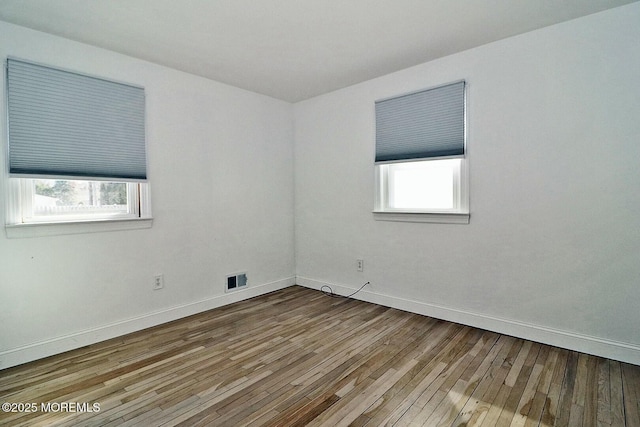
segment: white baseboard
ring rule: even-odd
[[[418,314],[462,324],[550,345],[633,364],[640,365],[640,345],[615,341],[537,325],[523,322],[455,309],[438,305],[414,301],[369,291],[365,288],[352,298]],[[351,294],[357,289],[339,284],[327,283],[319,280],[298,276],[295,281],[298,285],[318,290],[325,285],[331,286],[335,293],[343,295]]]
[[[4,369],[113,338],[243,300],[281,289],[297,284],[312,289],[319,289],[325,285],[331,286],[335,293],[345,295],[354,292],[356,288],[298,276],[287,278],[237,291],[139,316],[88,330],[0,352],[0,369]],[[541,326],[477,313],[370,292],[365,288],[353,297],[361,300],[381,305],[513,336],[559,347],[595,355],[633,364],[640,365],[640,346]]]
[[[284,279],[231,292],[195,302],[172,307],[88,330],[63,336],[0,352],[0,369],[4,369],[99,342],[151,327],[243,300],[295,285],[295,276]]]

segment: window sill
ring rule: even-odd
[[[92,220],[68,222],[7,224],[5,228],[7,237],[10,238],[21,238],[40,237],[57,235],[78,234],[101,232],[112,231],[116,231],[151,228],[153,220],[152,218],[138,218],[134,219],[104,220]]]
[[[435,223],[464,224],[469,224],[470,218],[470,213],[459,213],[413,212],[402,212],[380,211],[373,211],[374,220],[385,221],[412,222]]]

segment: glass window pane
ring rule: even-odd
[[[393,209],[450,210],[454,208],[454,183],[455,175],[460,159],[449,159],[447,160],[438,160],[395,164],[389,165],[389,207]]]
[[[129,213],[127,190],[127,183],[118,182],[61,180],[33,180],[34,189],[33,216],[84,215],[104,215],[108,216]]]

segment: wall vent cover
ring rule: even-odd
[[[247,273],[239,273],[234,275],[228,276],[227,277],[226,291],[232,291],[240,289],[247,287]]]

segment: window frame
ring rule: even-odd
[[[127,212],[101,213],[80,213],[72,214],[68,213],[56,215],[36,215],[34,210],[35,182],[43,178],[12,178],[19,180],[21,203],[20,219],[19,223],[41,223],[91,221],[129,219],[140,218],[140,183],[136,182],[110,181],[103,181],[106,182],[121,183],[127,185]],[[71,181],[91,183],[100,182],[93,180],[68,180],[57,178],[54,181]]]
[[[378,220],[416,222],[445,223],[468,224],[470,219],[469,204],[468,161],[466,157],[454,157],[460,159],[459,165],[453,173],[453,209],[408,209],[396,208],[389,206],[389,168],[398,165],[410,162],[389,162],[375,164],[375,206],[373,211],[374,219]],[[412,163],[425,161],[434,162],[451,159],[453,157],[420,159],[411,162]]]
[[[20,238],[70,234],[79,234],[97,232],[151,228],[152,224],[150,188],[148,182],[127,182],[128,188],[128,197],[133,204],[132,208],[128,214],[104,215],[91,214],[81,215],[62,215],[32,219],[33,208],[30,201],[33,197],[33,180],[41,179],[71,180],[59,177],[46,177],[28,178],[10,177],[5,173],[7,193],[7,204],[5,230],[8,238]],[[72,179],[78,181],[84,180]]]
[[[468,139],[467,110],[468,102],[468,82],[464,79],[383,99],[376,101],[376,123],[378,116],[377,104],[424,93],[434,90],[442,89],[462,83],[463,87],[462,98],[462,139],[462,153],[450,155],[417,156],[397,157],[387,160],[378,158],[377,123],[376,124],[376,137],[374,141],[375,152],[374,169],[375,188],[373,216],[375,220],[391,221],[468,224],[470,220],[469,193],[469,164],[467,143]],[[460,159],[459,166],[453,175],[453,209],[402,209],[389,206],[389,169],[395,165],[418,162],[434,162],[452,159]]]
[[[124,85],[144,91],[143,87],[88,74],[51,65],[42,64],[9,56],[4,62],[4,97],[3,104],[5,109],[4,120],[7,131],[2,139],[4,162],[0,183],[4,192],[5,207],[4,212],[4,224],[7,238],[35,237],[66,234],[79,234],[96,232],[150,228],[153,221],[151,210],[151,193],[148,172],[148,155],[146,135],[143,135],[145,163],[144,177],[135,175],[130,176],[121,174],[92,176],[81,174],[70,176],[53,173],[10,173],[9,121],[9,89],[8,60],[22,62],[32,66],[38,66],[84,78],[88,78],[108,84]],[[32,204],[34,191],[33,182],[39,179],[48,179],[66,181],[96,181],[123,182],[127,184],[128,212],[106,215],[91,213],[76,215],[67,214],[35,217]],[[142,125],[146,128],[146,107],[142,105]]]

